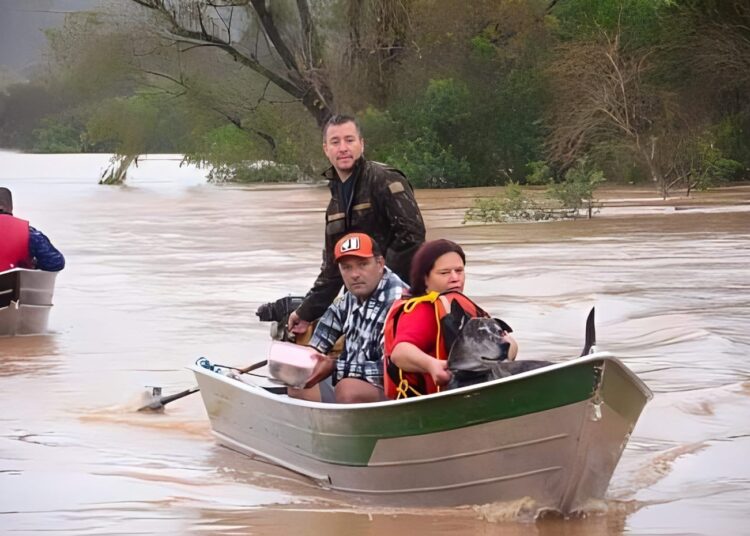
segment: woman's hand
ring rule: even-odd
[[[439,386],[446,385],[451,380],[452,376],[451,372],[447,369],[448,363],[444,360],[439,360],[435,358],[431,358],[429,364],[427,372],[432,378],[435,384]]]
[[[412,343],[402,342],[396,345],[391,356],[392,362],[402,369],[408,372],[417,372],[429,374],[437,385],[446,385],[450,380],[452,375],[447,368],[447,361],[438,359],[424,352]]]

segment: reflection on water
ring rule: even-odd
[[[46,376],[55,372],[55,367],[61,358],[58,354],[55,334],[50,335],[28,336],[17,337],[12,339],[0,339],[0,376],[13,376],[27,374]]]
[[[14,189],[17,213],[45,232],[65,252],[69,265],[59,276],[48,336],[0,339],[0,401],[3,406],[0,451],[0,533],[112,534],[208,532],[212,534],[277,534],[281,525],[286,533],[331,535],[400,533],[473,534],[742,534],[750,511],[750,439],[750,338],[747,321],[750,310],[750,218],[747,211],[715,209],[724,194],[697,203],[714,210],[683,209],[634,217],[602,217],[589,221],[494,226],[460,225],[462,213],[477,191],[419,191],[430,236],[452,238],[467,246],[467,290],[482,306],[513,325],[524,357],[566,359],[581,352],[587,309],[596,305],[598,345],[622,358],[654,391],[611,483],[606,504],[592,505],[585,519],[531,518],[533,506],[524,501],[454,509],[404,510],[365,508],[288,471],[218,446],[212,438],[199,394],[171,403],[163,414],[136,413],[146,385],[158,385],[173,393],[194,385],[192,375],[183,368],[203,354],[215,362],[243,366],[266,357],[269,329],[253,315],[258,305],[309,288],[319,265],[326,188],[311,186],[221,187],[205,184],[200,169],[177,167],[174,160],[141,161],[126,188],[95,185],[108,157],[23,156],[0,153],[0,183]],[[632,215],[651,200],[610,202],[612,208]],[[748,188],[730,192],[748,199]]]

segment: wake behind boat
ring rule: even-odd
[[[47,330],[49,315],[52,305],[52,299],[57,272],[15,268],[0,273],[0,336],[29,335],[44,334]]]
[[[215,436],[221,444],[248,455],[257,455],[317,481],[321,485],[379,505],[444,506],[510,501],[530,496],[539,510],[555,510],[565,514],[583,509],[590,500],[602,499],[629,437],[651,392],[622,362],[604,351],[500,379],[416,398],[364,404],[326,404],[288,398],[266,378],[251,376],[237,379],[197,365],[192,365]]]

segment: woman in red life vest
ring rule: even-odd
[[[399,398],[436,392],[452,378],[447,366],[448,350],[456,333],[451,333],[449,318],[459,308],[459,313],[472,317],[490,317],[484,311],[463,294],[465,279],[465,255],[461,247],[452,241],[442,239],[428,242],[422,245],[413,258],[411,272],[411,298],[397,301],[390,310],[386,321],[384,337],[385,370],[384,379],[385,393],[390,398]],[[510,344],[508,359],[514,359],[518,350],[517,342],[507,333],[504,338]]]

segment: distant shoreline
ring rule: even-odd
[[[685,189],[675,189],[673,194],[662,200],[655,187],[647,185],[606,185],[596,190],[595,197],[601,209],[593,218],[622,215],[659,214],[671,212],[732,210],[737,211],[750,211],[750,181],[714,187],[706,191],[692,190],[690,197],[685,197]],[[502,194],[505,186],[486,186],[482,187],[452,188],[453,195],[448,199],[440,193],[446,189],[416,188],[417,198],[426,210],[459,209],[463,212],[471,206],[476,198],[487,198]],[[107,164],[113,153],[28,153],[11,149],[0,148],[0,159],[4,156],[25,157],[45,159],[70,156],[81,157],[90,161],[94,168],[89,171],[93,180],[94,172]],[[180,165],[184,155],[177,153],[145,154],[138,157],[138,166],[151,162],[160,162],[160,171],[165,171],[161,166],[171,167],[168,162],[175,162],[175,173],[184,174],[188,166]],[[243,185],[286,186],[302,184],[291,181],[260,183],[229,182],[225,185]],[[544,197],[544,188],[523,186],[523,190],[533,197]],[[7,177],[8,169],[0,168],[0,181]],[[194,174],[205,175],[208,171],[195,169]],[[54,167],[54,174],[62,174],[59,167]]]

